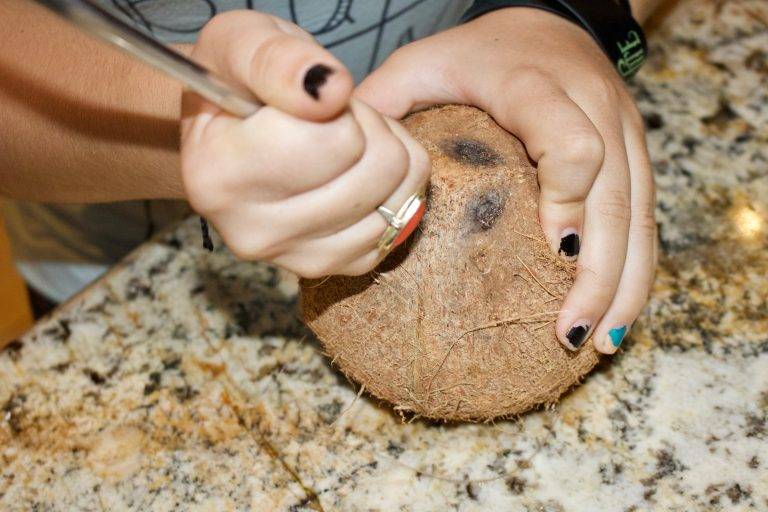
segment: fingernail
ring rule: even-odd
[[[315,100],[319,100],[320,96],[319,90],[327,81],[328,76],[335,72],[334,70],[323,64],[317,64],[310,68],[305,75],[303,83],[304,90]]]
[[[589,332],[590,325],[585,319],[577,322],[570,328],[566,334],[566,337],[570,345],[572,350],[577,350],[585,341]]]
[[[578,255],[580,250],[580,239],[577,233],[572,230],[566,230],[561,238],[558,253],[567,257],[574,257]]]
[[[627,326],[623,325],[609,330],[608,336],[612,345],[616,348],[620,346],[627,332]]]

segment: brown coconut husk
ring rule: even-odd
[[[595,366],[599,358],[590,341],[577,352],[568,351],[556,340],[554,326],[563,298],[573,282],[575,267],[552,254],[538,222],[536,172],[529,162],[521,143],[480,110],[463,106],[445,106],[410,115],[404,124],[432,157],[433,171],[425,217],[413,238],[389,256],[375,271],[360,277],[337,276],[324,280],[302,280],[301,305],[305,321],[321,340],[328,354],[344,373],[374,395],[395,405],[396,409],[429,418],[452,420],[485,420],[516,415],[540,404],[551,404]]]

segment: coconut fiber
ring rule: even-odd
[[[434,164],[425,217],[412,238],[386,258],[375,271],[360,277],[337,276],[321,280],[302,280],[301,305],[304,319],[320,339],[332,361],[350,378],[363,385],[368,392],[393,404],[398,411],[412,415],[445,420],[485,420],[516,415],[540,404],[552,404],[599,361],[591,341],[572,353],[557,341],[553,327],[565,293],[573,282],[575,267],[552,253],[544,238],[537,216],[537,176],[520,142],[480,110],[463,106],[445,106],[410,115],[403,123],[428,151]]]

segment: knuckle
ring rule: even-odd
[[[404,180],[408,174],[409,170],[410,157],[406,148],[399,138],[390,132],[382,136],[372,148],[374,155],[372,155],[371,161],[380,162],[384,164],[381,166],[382,172],[386,172],[388,179],[394,184],[398,184]]]
[[[220,185],[220,180],[211,172],[206,168],[199,168],[201,169],[187,170],[183,175],[183,182],[187,197],[187,199],[194,210],[204,214],[211,214],[221,211],[227,205],[226,195],[219,189]]]
[[[350,167],[362,159],[366,149],[366,139],[363,131],[359,124],[352,115],[347,114],[334,121],[332,126],[327,130],[322,130],[317,132],[315,143],[320,147],[325,147],[328,152],[339,161],[345,163],[345,167]]]
[[[270,71],[276,61],[280,62],[280,57],[284,52],[288,43],[291,39],[286,33],[278,32],[266,38],[261,42],[253,55],[250,65],[250,76],[258,81],[269,79],[272,74]],[[234,58],[238,55],[234,52],[228,53]],[[231,65],[237,65],[237,62],[232,62]]]
[[[587,86],[592,95],[599,99],[601,103],[608,105],[616,105],[625,93],[623,86],[617,80],[610,76],[606,76],[601,74],[592,75],[587,81]]]
[[[428,153],[421,145],[416,145],[411,152],[411,172],[413,172],[417,178],[420,184],[425,184],[429,180],[431,169],[431,160]]]
[[[198,56],[198,52],[202,49],[203,53],[205,53],[212,48],[220,47],[223,39],[228,44],[237,43],[226,36],[232,33],[233,27],[241,27],[246,16],[251,24],[255,22],[262,24],[269,19],[262,14],[254,11],[245,12],[241,11],[229,11],[217,14],[210,19],[202,28],[199,33],[196,44],[193,51],[193,56]]]
[[[227,153],[228,149],[219,147],[215,144],[201,143],[194,149],[186,150],[182,153],[181,170],[182,180],[189,203],[196,211],[206,213],[214,213],[226,209],[232,202],[233,191],[241,190],[239,168],[232,165],[233,160]]]
[[[226,24],[229,17],[225,12],[224,14],[220,14],[213,17],[206,23],[200,31],[198,36],[197,43],[195,46],[195,52],[206,45],[210,41],[215,41],[221,25]]]
[[[256,249],[258,249],[250,242],[236,238],[234,239],[230,238],[225,240],[227,247],[236,258],[240,260],[252,260],[259,259],[260,255]]]
[[[605,153],[605,145],[602,137],[595,129],[581,129],[566,133],[561,141],[560,150],[562,160],[571,165],[594,168],[599,166],[603,161]]]
[[[269,260],[275,257],[278,252],[276,240],[269,236],[262,234],[255,234],[251,231],[242,229],[230,234],[225,240],[227,246],[230,250],[238,259],[245,260]]]
[[[597,210],[601,217],[606,220],[612,225],[628,225],[631,219],[631,212],[628,199],[625,194],[620,193],[612,194],[613,199],[604,201],[597,205]]]
[[[406,45],[397,49],[389,55],[385,61],[385,64],[392,66],[393,65],[399,65],[408,60],[412,52],[411,48],[408,47],[411,45]]]
[[[200,214],[209,216],[221,211],[224,202],[216,195],[209,192],[204,192],[204,187],[198,187],[198,185],[186,184],[187,195],[187,199],[192,209]]]
[[[631,220],[630,229],[645,235],[649,238],[655,237],[657,226],[653,209],[646,207],[640,207],[633,210],[631,214]]]
[[[377,264],[377,260],[373,258],[367,258],[366,260],[357,262],[349,266],[343,270],[343,275],[354,276],[361,276],[368,273],[375,268]]]
[[[339,173],[347,170],[357,164],[364,156],[366,149],[366,140],[364,132],[358,123],[351,115],[346,114],[331,122],[319,126],[304,124],[296,125],[292,120],[284,123],[285,127],[280,133],[280,140],[290,141],[287,145],[297,152],[305,153],[308,148],[318,148],[313,150],[316,156],[311,162],[323,166],[329,165]]]
[[[584,211],[584,200],[587,195],[575,190],[542,190],[539,199],[539,214],[542,221],[550,221],[559,223],[568,220],[572,223],[580,224]]]
[[[309,260],[305,261],[298,265],[297,271],[302,277],[310,279],[318,279],[332,274],[336,266],[334,261],[329,258],[310,258]]]
[[[385,64],[391,66],[397,66],[406,65],[413,59],[420,59],[422,55],[421,41],[417,40],[409,44],[402,46],[390,54],[388,58],[386,59]]]
[[[510,85],[514,87],[528,87],[530,88],[539,86],[543,83],[552,81],[551,76],[537,67],[529,66],[519,67],[514,73],[509,76]]]
[[[589,284],[590,294],[591,298],[601,304],[608,304],[614,295],[616,290],[616,282],[606,276],[604,272],[599,272],[588,266],[577,263],[576,276],[576,280],[587,280]]]
[[[254,252],[253,248],[249,243],[241,241],[235,241],[230,238],[224,240],[227,247],[232,254],[239,260],[251,260],[258,259],[258,255]]]

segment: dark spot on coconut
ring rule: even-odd
[[[461,163],[477,167],[490,167],[502,164],[504,161],[503,157],[495,150],[483,142],[471,139],[454,139],[443,142],[442,147],[445,154],[451,158]]]
[[[472,231],[489,230],[503,211],[505,206],[505,198],[498,192],[494,190],[483,193],[469,202],[468,209],[468,215],[470,224],[472,227]]]

